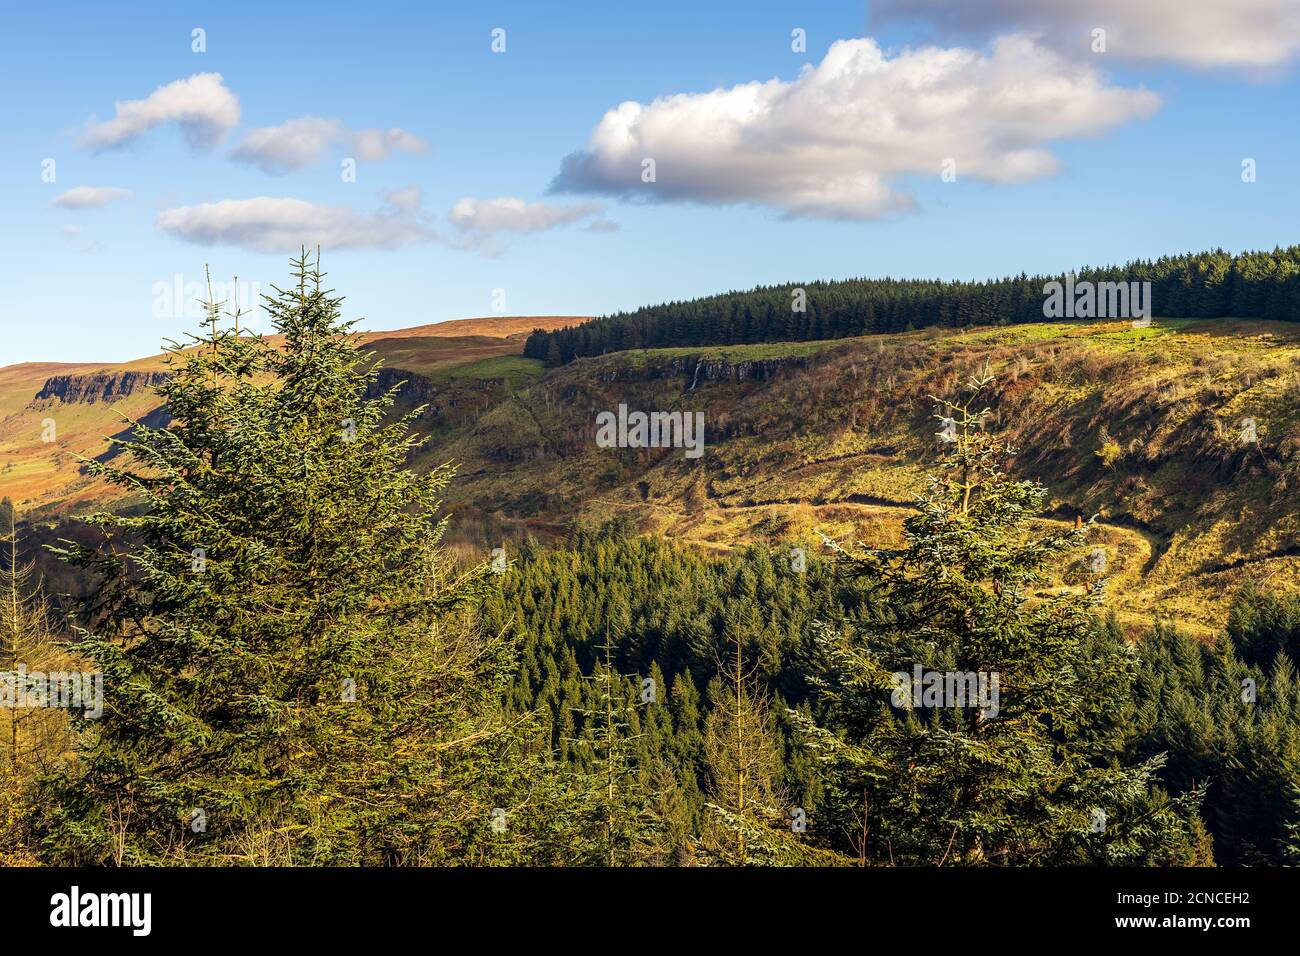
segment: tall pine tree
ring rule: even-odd
[[[395,389],[376,394],[377,365],[358,346],[340,299],[323,287],[319,263],[305,252],[294,263],[294,283],[264,301],[279,341],[243,334],[223,321],[222,303],[208,302],[205,335],[169,349],[171,376],[159,387],[170,421],[159,428],[138,422],[112,461],[90,463],[90,471],[136,496],[136,507],[86,518],[105,535],[94,549],[66,542],[62,555],[94,575],[98,585],[75,619],[80,648],[104,673],[105,713],[86,727],[75,774],[49,782],[46,842],[56,859],[78,863],[198,862],[311,864],[438,863],[477,858],[476,845],[493,839],[492,825],[515,739],[497,710],[508,658],[501,643],[477,635],[461,615],[484,585],[483,567],[454,578],[440,554],[440,494],[453,473],[445,466],[420,475],[406,465],[421,440],[410,432],[418,413],[394,414]]]

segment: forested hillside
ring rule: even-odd
[[[1066,277],[1022,275],[974,282],[884,278],[779,285],[654,306],[591,320],[571,328],[533,332],[523,353],[553,366],[581,357],[628,349],[832,339],[878,332],[894,332],[936,325],[957,327],[1043,321],[1044,285]],[[1262,318],[1281,321],[1300,321],[1300,245],[1235,255],[1222,250],[1130,262],[1121,266],[1080,268],[1077,281],[1151,283],[1151,313],[1163,316]]]
[[[385,370],[357,341],[314,261],[304,253],[289,289],[267,302],[279,339],[239,335],[214,302],[196,347],[173,349],[150,410],[84,466],[86,483],[117,490],[93,515],[29,522],[19,501],[0,508],[11,544],[0,565],[0,650],[7,665],[100,674],[103,708],[54,710],[31,698],[4,710],[0,822],[6,862],[96,865],[744,865],[801,866],[1280,865],[1300,860],[1300,600],[1295,589],[1300,332],[1282,323],[1201,320],[1029,324],[977,330],[928,329],[819,342],[650,350],[583,359],[549,371],[525,356],[490,356],[491,386],[435,349],[422,372]],[[592,438],[594,416],[619,404],[702,414],[708,453],[694,460],[677,448],[601,448]],[[48,415],[87,408],[85,389],[41,400]],[[424,336],[397,337],[386,353],[417,365]]]
[[[817,621],[863,620],[868,598],[857,582],[836,573],[833,563],[814,557],[801,573],[793,569],[790,552],[755,547],[720,559],[636,533],[618,520],[598,529],[576,528],[559,549],[526,548],[483,607],[490,629],[517,636],[521,666],[508,697],[517,712],[540,710],[550,746],[575,768],[594,768],[593,724],[588,718],[596,693],[588,677],[603,668],[605,635],[612,635],[612,659],[625,700],[637,703],[646,677],[657,687],[657,706],[629,706],[630,747],[639,787],[662,791],[672,827],[682,834],[699,833],[709,821],[709,795],[718,783],[704,740],[727,702],[729,660],[737,645],[770,703],[760,737],[771,758],[757,787],[787,796],[821,830],[825,777],[812,754],[800,747],[793,713],[811,718],[827,710],[814,685]],[[1138,665],[1130,690],[1104,701],[1122,750],[1136,760],[1167,755],[1158,779],[1168,793],[1199,793],[1203,821],[1213,839],[1213,858],[1222,865],[1290,865],[1300,861],[1300,680],[1300,600],[1278,598],[1247,586],[1234,601],[1230,625],[1210,643],[1192,638],[1172,625],[1154,624],[1136,638]],[[1097,641],[1121,641],[1115,620],[1101,619]],[[1187,859],[1208,860],[1207,846],[1192,834]],[[846,835],[819,834],[852,854]],[[1247,704],[1241,695],[1244,681],[1254,681],[1255,699]]]

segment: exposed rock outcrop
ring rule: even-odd
[[[416,404],[426,404],[436,395],[436,386],[425,376],[400,368],[384,367],[379,370],[376,380],[368,388],[367,397],[373,398],[380,396],[396,386],[401,385],[399,396],[403,399]]]
[[[86,374],[61,375],[49,378],[35,397],[36,402],[56,399],[67,404],[79,403],[114,402],[134,393],[150,389],[166,381],[169,377],[169,373],[156,371],[111,371]]]
[[[747,380],[766,380],[786,370],[806,368],[807,360],[802,357],[788,357],[730,362],[722,358],[703,358],[699,356],[680,356],[664,361],[640,365],[615,365],[601,370],[596,377],[605,382],[624,381],[647,381],[681,376],[689,379],[689,387],[693,388],[704,382],[739,382]]]

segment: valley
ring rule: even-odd
[[[718,553],[756,544],[819,551],[822,534],[878,546],[893,544],[939,449],[931,396],[951,397],[967,375],[986,366],[997,378],[989,423],[1006,431],[1017,450],[1013,474],[1043,481],[1052,495],[1042,524],[1064,526],[1096,515],[1092,541],[1107,552],[1108,602],[1127,629],[1138,631],[1159,615],[1207,636],[1222,625],[1232,597],[1249,578],[1285,593],[1300,586],[1300,331],[1285,322],[1157,318],[1149,328],[1108,321],[1047,322],[1001,327],[943,328],[807,342],[628,350],[548,368],[520,355],[524,338],[533,327],[561,328],[578,318],[485,318],[367,335],[361,340],[385,365],[377,389],[403,383],[400,406],[428,405],[420,427],[431,439],[417,459],[421,468],[453,460],[460,471],[448,491],[452,542],[471,554],[533,536],[545,542],[560,539],[573,520],[599,523],[618,513],[631,516],[642,530]],[[106,437],[159,413],[150,385],[163,370],[157,357],[116,366],[25,365],[0,370],[0,490],[28,517],[49,523],[105,499],[109,491],[82,474],[80,461],[106,452]],[[593,439],[599,413],[619,406],[703,414],[706,453],[694,460],[671,448],[601,448]],[[1046,590],[1083,586],[1082,566],[1068,568]],[[42,423],[53,420],[58,440],[42,443]],[[1242,421],[1253,422],[1253,441],[1242,441]]]

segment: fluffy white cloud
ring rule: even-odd
[[[466,197],[456,203],[449,214],[450,223],[463,232],[486,238],[502,233],[525,233],[543,231],[567,224],[599,216],[603,211],[602,204],[585,202],[564,206],[539,202],[529,203],[515,197],[503,197],[492,199],[478,199]]]
[[[625,102],[606,113],[591,134],[586,149],[565,158],[551,191],[605,194],[660,200],[764,204],[791,215],[867,220],[911,207],[912,200],[897,183],[907,173],[938,178],[946,158],[955,160],[957,176],[992,182],[1018,182],[1055,173],[1059,164],[1046,145],[1059,139],[1093,136],[1158,109],[1159,98],[1149,91],[1108,86],[1090,64],[1069,60],[1025,37],[1014,35],[995,40],[990,55],[963,48],[905,50],[890,59],[871,38],[836,41],[818,66],[807,66],[794,81],[753,82],[705,93],[672,95],[649,103]],[[655,182],[642,182],[643,161],[655,162]]]
[[[585,202],[561,206],[506,197],[491,200],[461,199],[448,215],[457,232],[453,235],[440,235],[432,226],[433,219],[423,211],[423,194],[418,184],[382,193],[383,207],[373,212],[316,204],[293,198],[260,197],[169,208],[159,214],[156,224],[161,231],[188,242],[205,245],[232,245],[262,253],[282,253],[317,244],[330,249],[366,248],[391,249],[419,242],[433,242],[494,256],[503,252],[503,235],[536,232],[586,220],[591,231],[613,231],[618,227],[600,216],[603,208],[599,203]]]
[[[116,101],[114,119],[90,124],[82,136],[81,146],[96,150],[108,149],[129,143],[155,127],[167,123],[178,123],[192,146],[204,148],[214,145],[239,123],[240,109],[238,97],[226,87],[220,73],[202,73],[161,86],[143,100]]]
[[[387,159],[392,153],[401,152],[420,154],[428,152],[429,144],[419,137],[400,128],[395,127],[386,130],[374,129],[362,130],[352,134],[352,147],[357,159],[364,161],[381,161]]]
[[[331,145],[339,141],[346,134],[342,123],[335,119],[306,117],[287,121],[279,127],[264,127],[251,130],[231,154],[235,160],[252,164],[271,174],[278,174],[305,167],[319,160]]]
[[[279,126],[253,129],[230,155],[236,160],[256,165],[267,173],[279,174],[302,168],[318,161],[332,146],[347,143],[357,159],[370,162],[386,160],[395,152],[425,153],[430,147],[423,139],[400,128],[386,130],[370,129],[351,132],[337,119],[305,117],[291,120]]]
[[[177,238],[201,245],[232,245],[263,253],[293,252],[303,245],[320,245],[328,249],[373,248],[386,249],[436,239],[436,235],[416,217],[396,207],[377,212],[363,212],[347,207],[326,206],[292,198],[257,197],[166,209],[157,218],[157,228]]]
[[[131,193],[127,189],[115,187],[99,187],[79,186],[63,192],[52,201],[52,205],[69,209],[90,209],[101,208],[110,203],[128,197]]]
[[[873,17],[884,21],[918,17],[932,20],[944,34],[959,35],[1007,29],[1038,32],[1052,46],[1079,52],[1091,52],[1092,29],[1106,29],[1107,54],[1133,60],[1168,60],[1196,67],[1266,68],[1281,65],[1300,52],[1300,3],[1291,0],[1089,0],[877,0],[872,6]]]

